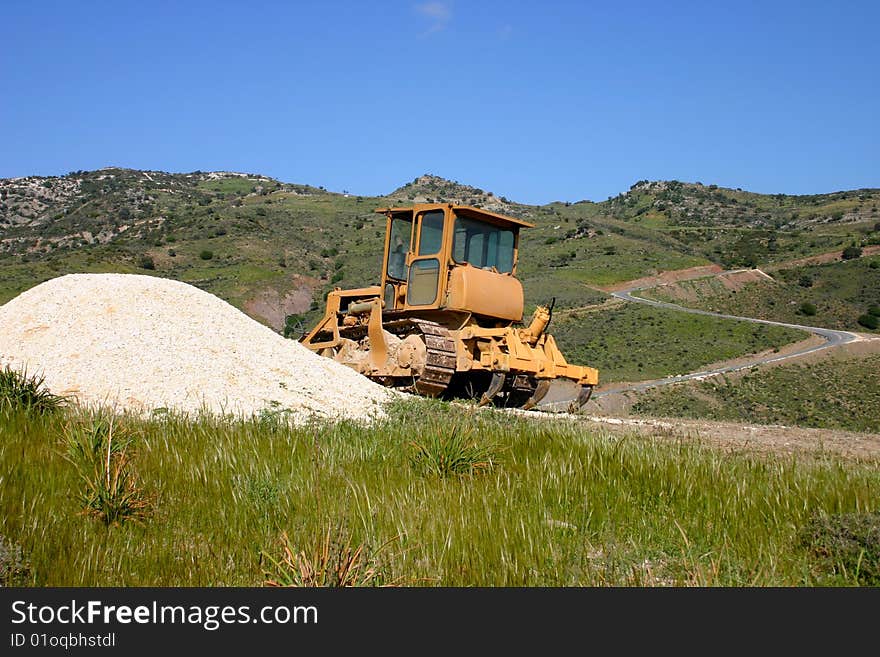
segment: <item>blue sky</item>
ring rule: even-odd
[[[252,172],[362,195],[382,195],[424,173],[432,173],[527,203],[605,199],[626,190],[638,179],[675,179],[773,193],[808,194],[880,185],[880,2],[518,2],[446,0],[422,2],[102,2],[3,2],[3,38],[0,42],[0,177],[64,174],[72,170],[117,166],[177,172],[223,170]]]

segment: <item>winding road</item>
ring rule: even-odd
[[[631,391],[638,391],[690,380],[700,380],[704,378],[750,368],[756,366],[790,359],[826,349],[843,345],[860,339],[858,335],[851,332],[731,315],[684,307],[673,303],[650,300],[632,294],[638,290],[649,289],[655,285],[646,285],[633,287],[610,293],[614,297],[624,301],[644,304],[677,311],[708,316],[797,329],[814,334],[823,338],[826,342],[810,346],[782,355],[758,357],[738,364],[655,380],[631,383],[618,388],[594,392],[591,399],[597,399],[612,394]],[[549,409],[568,404],[573,398],[566,400],[557,399],[542,406]],[[727,274],[732,272],[721,272],[717,275]]]

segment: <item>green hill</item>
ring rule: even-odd
[[[762,195],[694,183],[639,181],[628,191],[605,201],[556,202],[540,206],[521,204],[486,190],[425,174],[383,196],[365,197],[329,191],[319,186],[282,182],[256,173],[208,172],[174,173],[108,168],[95,171],[76,171],[63,176],[0,179],[0,304],[44,280],[72,272],[138,272],[186,281],[222,298],[279,331],[290,316],[298,329],[307,328],[321,315],[325,293],[334,286],[357,287],[378,282],[385,218],[373,211],[379,207],[436,201],[464,203],[522,218],[536,224],[522,235],[519,274],[525,286],[527,309],[556,297],[557,309],[577,308],[602,302],[604,286],[664,271],[714,263],[725,266],[771,263],[855,244],[880,243],[880,189],[866,189],[811,196]],[[566,322],[562,349],[581,347],[606,329]],[[711,349],[702,355],[710,360],[717,355]]]

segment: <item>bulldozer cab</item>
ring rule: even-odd
[[[384,311],[449,309],[503,321],[521,321],[523,308],[523,290],[515,275],[520,228],[533,226],[526,222],[472,207],[449,204],[424,204],[406,208],[391,208],[376,210],[387,217],[385,248],[381,285]]]

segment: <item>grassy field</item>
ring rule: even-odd
[[[553,320],[550,330],[569,362],[597,367],[600,371],[600,382],[645,380],[696,371],[706,364],[778,347],[808,337],[805,332],[790,329],[715,318],[635,304],[628,304],[604,312],[579,314],[575,311],[558,315]]]
[[[880,432],[880,357],[828,359],[812,364],[792,364],[754,372],[732,379],[721,377],[646,392],[632,408],[633,413],[646,415],[740,421],[761,424],[777,424],[876,432]]]
[[[686,296],[685,300],[660,288],[643,291],[645,297],[730,314],[838,329],[871,332],[869,328],[859,323],[858,318],[868,313],[871,306],[880,306],[880,256],[870,256],[851,260],[779,270],[773,274],[776,281],[751,282],[738,291],[727,290],[718,280],[701,279],[679,283],[678,287]],[[812,304],[811,314],[804,313],[802,304]]]
[[[614,436],[563,421],[542,422],[424,400],[397,405],[389,419],[369,428],[348,424],[287,427],[268,417],[237,421],[188,420],[166,416],[147,421],[120,417],[113,426],[111,451],[99,418],[67,412],[41,415],[12,408],[0,408],[0,457],[4,582],[41,586],[230,586],[276,583],[300,585],[509,586],[745,586],[871,585],[878,576],[875,553],[857,562],[835,527],[855,522],[875,524],[880,487],[878,464],[844,462],[829,458],[795,460],[722,453],[693,441]],[[115,495],[107,494],[105,458],[122,482]],[[314,567],[315,577],[301,577],[303,563]]]

